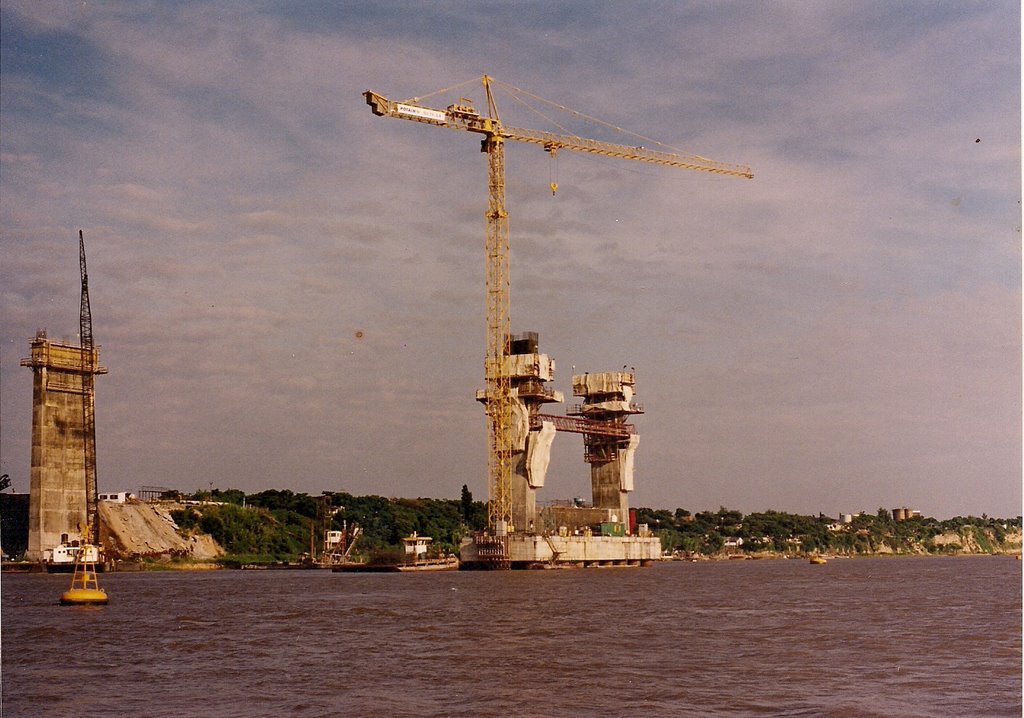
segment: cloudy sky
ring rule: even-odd
[[[368,87],[396,100],[424,96],[485,74],[638,135],[615,133],[526,96],[497,95],[503,121],[549,131],[555,122],[597,139],[649,146],[656,140],[685,152],[752,167],[752,181],[564,152],[554,162],[536,146],[510,143],[507,152],[514,331],[540,331],[541,348],[559,363],[555,387],[571,395],[570,373],[636,366],[641,440],[633,505],[836,513],[907,505],[939,518],[962,514],[1017,515],[1021,506],[1021,35],[1019,2],[1002,2],[51,2],[4,0],[0,13],[2,152],[0,297],[2,466],[19,492],[29,490],[32,373],[18,365],[38,327],[77,343],[79,291],[77,229],[85,230],[95,337],[110,373],[96,381],[100,490],[228,487],[456,498],[462,485],[486,497],[486,426],[473,392],[483,386],[485,161],[476,136],[372,115],[360,94]],[[543,499],[590,495],[579,435],[559,435]],[[423,102],[441,108],[463,95],[483,104],[478,80]]]

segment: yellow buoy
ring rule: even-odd
[[[99,554],[94,546],[86,544],[80,547],[77,553],[71,587],[61,595],[60,605],[105,605],[109,600],[105,591],[99,587],[95,567],[95,555]]]
[[[103,589],[76,589],[72,588],[65,592],[61,596],[60,603],[63,605],[104,605],[108,603],[108,599],[107,595]]]

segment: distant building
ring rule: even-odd
[[[921,518],[921,512],[917,510],[904,507],[892,509],[893,521],[902,521],[915,518]]]
[[[131,492],[123,491],[125,492],[105,493],[100,493],[97,497],[99,501],[107,501],[122,504],[131,499],[135,499],[135,495]]]

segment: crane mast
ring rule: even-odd
[[[488,205],[486,213],[486,290],[487,328],[485,364],[486,402],[489,430],[488,473],[488,526],[497,532],[512,531],[512,462],[513,450],[511,377],[506,359],[510,350],[510,290],[508,213],[505,208],[505,181],[504,148],[506,140],[537,144],[553,154],[561,149],[744,178],[754,177],[749,167],[718,162],[694,155],[690,156],[548,132],[502,126],[491,88],[492,78],[484,74],[482,81],[486,96],[488,115],[483,117],[469,104],[452,104],[443,110],[421,106],[416,99],[398,103],[368,89],[363,94],[373,114],[483,134],[481,149],[488,157]]]
[[[485,359],[485,378],[488,401],[486,405],[489,425],[488,475],[489,479],[488,525],[494,527],[510,524],[512,511],[511,483],[513,450],[511,432],[512,414],[511,382],[509,373],[504,366],[504,358],[508,353],[510,330],[510,289],[508,217],[505,206],[504,165],[504,139],[496,135],[488,135],[481,148],[488,154],[488,170],[489,187],[486,236],[487,348]]]
[[[81,288],[80,325],[81,367],[84,460],[84,469],[86,496],[86,509],[88,533],[87,541],[94,545],[99,545],[99,529],[97,513],[97,476],[94,391],[96,366],[88,285],[88,279],[83,231],[79,230]]]

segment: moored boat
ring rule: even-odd
[[[442,555],[428,556],[428,547],[432,541],[431,537],[420,536],[414,533],[403,539],[405,560],[400,560],[398,556],[383,555],[365,562],[346,562],[331,568],[335,572],[400,572],[409,573],[459,570],[460,559],[453,555]]]
[[[44,552],[43,564],[47,573],[71,573],[75,571],[76,564],[79,560],[92,565],[95,572],[102,572],[106,569],[100,555],[99,548],[94,545],[80,545],[79,540],[69,543],[62,543]]]
[[[430,559],[424,559],[408,564],[400,564],[396,567],[398,572],[418,572],[441,571],[451,571],[459,569],[460,562],[457,556],[449,556]]]

